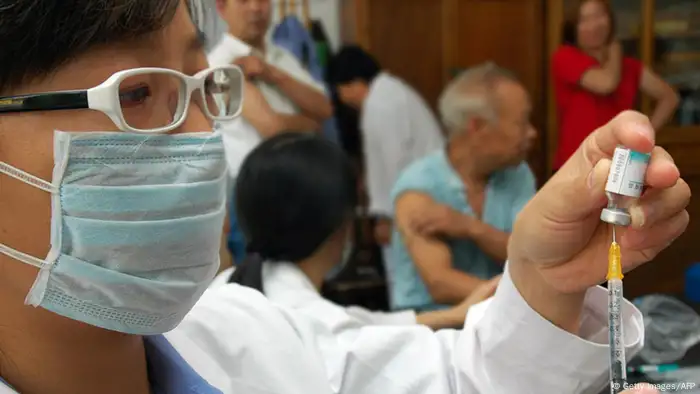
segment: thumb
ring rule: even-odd
[[[590,208],[599,208],[599,201],[602,199],[607,199],[605,195],[605,188],[612,164],[612,160],[605,158],[597,162],[587,176],[586,185],[590,193],[590,201],[595,204]],[[580,201],[580,203],[584,203],[587,201]]]
[[[611,160],[603,157],[593,167],[578,165],[578,163],[568,163],[557,172],[543,188],[542,193],[538,193],[542,199],[542,212],[547,212],[546,216],[556,222],[572,222],[588,218],[594,210],[598,210],[605,206],[607,199],[605,195],[605,186],[611,166]]]

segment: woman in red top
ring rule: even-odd
[[[558,119],[559,142],[554,164],[555,170],[562,166],[591,132],[605,124],[622,111],[634,108],[639,90],[656,100],[656,105],[650,119],[656,129],[661,128],[672,116],[678,104],[678,95],[674,89],[638,60],[623,55],[620,44],[614,39],[615,25],[610,6],[606,0],[580,0],[572,10],[563,27],[563,42],[553,56],[552,67]]]

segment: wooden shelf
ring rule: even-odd
[[[678,144],[682,145],[687,144],[700,144],[700,125],[695,126],[667,126],[657,133],[656,140],[657,138],[657,144],[663,146],[665,145]]]

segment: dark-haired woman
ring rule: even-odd
[[[615,40],[615,23],[610,4],[605,0],[580,0],[571,9],[564,24],[562,44],[553,55],[551,70],[553,78],[558,120],[558,147],[553,166],[555,170],[564,164],[589,134],[609,121],[622,111],[634,108],[640,91],[657,101],[650,119],[657,131],[671,118],[678,104],[678,96],[674,89],[640,61],[623,55],[620,43]]]
[[[499,280],[492,280],[459,305],[451,309],[417,314],[412,311],[388,313],[374,312],[358,307],[344,308],[325,299],[319,293],[324,280],[333,270],[348,261],[352,248],[352,231],[353,215],[357,204],[356,177],[349,158],[317,138],[290,134],[275,139],[268,145],[260,148],[247,159],[238,176],[235,203],[242,230],[248,242],[249,257],[230,276],[230,269],[221,274],[229,275],[232,281],[261,291],[273,302],[320,318],[334,333],[371,324],[388,325],[424,324],[434,329],[458,327],[462,325],[469,307],[491,296]]]

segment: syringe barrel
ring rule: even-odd
[[[611,393],[618,393],[623,391],[627,377],[623,327],[622,321],[623,288],[621,279],[613,279],[608,281],[608,302],[609,322],[610,370]]]

